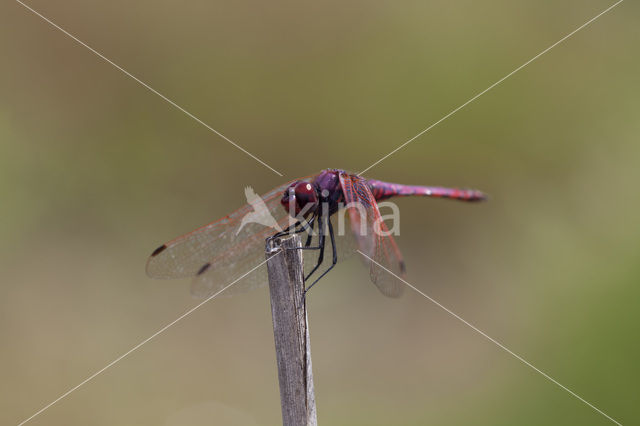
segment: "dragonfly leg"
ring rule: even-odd
[[[292,248],[289,249],[292,250],[317,250],[322,249],[320,245],[315,246],[311,246],[312,241],[313,237],[313,233],[311,232],[310,231],[305,242],[304,246],[300,247]],[[313,231],[313,225],[315,224],[314,222],[311,226],[310,230]]]
[[[267,238],[269,239],[273,239],[281,237],[285,235],[298,233],[304,231],[311,222],[311,221],[307,223],[303,224],[302,225],[302,221],[298,221],[294,224],[289,226],[285,229]],[[298,229],[294,229],[301,224],[302,228]]]
[[[325,275],[332,269],[334,268],[337,263],[338,258],[337,253],[337,249],[336,249],[334,233],[331,221],[329,219],[328,224],[329,232],[332,248],[332,263],[330,267],[326,270],[317,278],[314,281],[311,285],[305,289],[304,296],[306,297],[307,292]],[[319,263],[314,270],[320,265]]]
[[[267,239],[272,239],[292,234],[300,233],[313,228],[314,221],[318,216],[314,213],[309,220],[297,220],[294,224],[289,226],[283,230],[278,232]],[[299,225],[302,228],[296,229]]]
[[[297,222],[303,226],[301,228],[292,232],[293,234],[308,231],[312,231],[316,218],[314,214],[308,221],[306,220],[303,222]]]
[[[324,226],[321,215],[318,219],[318,228],[319,236],[318,249],[320,250],[317,262],[313,268],[307,275],[304,279],[305,283],[313,273],[319,268],[323,261],[325,243]],[[306,246],[302,249],[315,249],[312,247]],[[309,238],[306,242],[310,242]]]
[[[265,250],[270,252],[273,240],[286,235],[290,235],[300,233],[308,230],[308,229],[312,230],[316,217],[315,214],[312,218],[305,222],[299,221],[283,230],[265,239]],[[295,229],[298,225],[302,225],[300,229]]]
[[[316,218],[314,217],[311,222],[309,228],[310,232],[308,234],[304,247],[310,247],[311,245],[312,240],[313,236],[313,229],[315,224],[316,223],[312,221]]]
[[[292,225],[281,231],[279,231],[273,235],[270,236],[265,239],[265,250],[266,252],[270,252],[273,250],[273,246],[272,242],[276,239],[283,236],[288,234],[290,230],[300,224],[300,221],[299,221]]]
[[[297,247],[287,248],[287,250],[317,250],[321,249],[321,245],[320,244],[316,246],[311,246],[311,244],[313,236],[313,228],[316,222],[315,223],[315,219],[318,217],[314,217],[308,222],[310,226],[308,226],[310,231],[307,237],[305,244],[301,247]],[[296,233],[304,231],[302,229],[298,231],[296,231]]]

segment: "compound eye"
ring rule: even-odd
[[[310,183],[306,182],[299,182],[295,187],[295,195],[298,200],[302,203],[313,202],[317,201],[316,191]]]
[[[285,189],[283,195],[281,199],[281,203],[287,210],[290,204],[291,203],[295,203],[296,199],[296,195],[295,190],[297,183],[297,182],[292,184],[287,188]]]
[[[316,191],[314,187],[310,183],[306,182],[301,182],[295,185],[295,195],[298,206],[302,209],[309,204],[312,204],[308,208],[312,207],[314,205],[318,202]]]

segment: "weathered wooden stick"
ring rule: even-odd
[[[303,263],[302,250],[295,250],[302,245],[299,236],[295,235],[276,240],[266,250],[272,314],[282,412],[283,426],[317,426],[317,420],[311,362],[310,344],[306,308],[304,297]]]

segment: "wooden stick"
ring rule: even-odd
[[[306,308],[304,301],[303,259],[302,250],[294,249],[302,246],[298,234],[275,240],[266,252],[272,313],[282,412],[283,426],[317,426],[317,420],[311,362],[310,344]]]

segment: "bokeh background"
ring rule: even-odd
[[[287,180],[331,167],[360,171],[613,3],[601,0],[336,2],[82,1],[51,2],[32,0],[28,4],[283,173],[280,178],[15,2],[0,4],[0,263],[0,378],[0,424],[17,424],[196,304],[188,292],[189,281],[153,281],[144,274],[145,259],[160,243],[230,213],[245,202],[243,188],[250,184],[261,194]],[[425,199],[400,199],[402,235],[397,239],[407,261],[409,281],[625,425],[638,423],[640,230],[638,224],[640,164],[639,5],[629,0],[368,172],[367,176],[404,183],[475,187],[491,193],[491,202],[479,206]],[[607,425],[608,420],[412,290],[396,301],[380,296],[356,258],[343,263],[311,293],[309,308],[319,422],[325,425],[532,425]],[[32,425],[277,425],[281,420],[268,292],[264,290],[212,301],[37,417]]]

